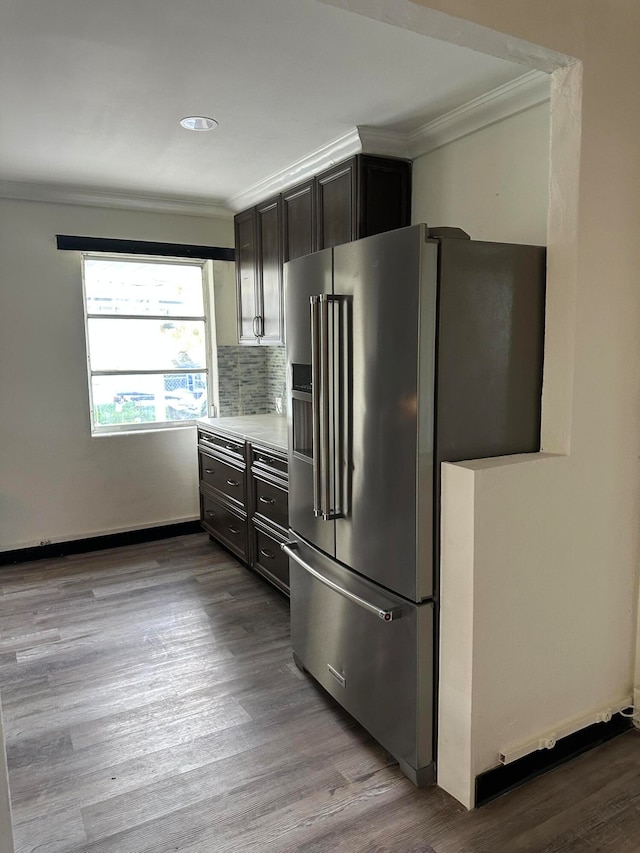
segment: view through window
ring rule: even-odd
[[[83,270],[92,429],[94,433],[173,426],[185,424],[208,414],[208,354],[210,349],[207,331],[204,262],[170,261],[166,259],[114,258],[85,254],[83,258]]]

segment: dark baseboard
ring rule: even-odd
[[[0,552],[0,566],[4,566],[43,559],[48,559],[112,548],[126,546],[178,536],[202,532],[200,521],[190,521],[118,533],[59,543],[54,543],[9,551]]]
[[[539,750],[509,764],[496,767],[481,774],[476,777],[476,807],[481,806],[522,784],[619,735],[633,726],[630,719],[616,713],[608,723],[596,723],[559,740],[554,748]]]

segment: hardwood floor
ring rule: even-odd
[[[605,851],[636,853],[640,850],[640,734],[632,731],[470,814],[437,787],[417,791],[399,771],[391,758],[292,663],[289,644],[288,601],[200,534],[163,541],[3,569],[0,578],[0,676],[17,853],[221,853],[247,851],[284,851],[364,853],[534,853]]]

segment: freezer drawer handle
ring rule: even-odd
[[[298,547],[298,543],[294,541],[288,541],[281,544],[281,549],[292,559],[297,563],[306,571],[319,581],[344,597],[374,614],[384,621],[389,622],[402,618],[403,612],[401,607],[386,609],[382,609],[337,584],[323,575],[311,566],[296,553]]]

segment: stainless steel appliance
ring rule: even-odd
[[[436,668],[440,462],[539,450],[544,313],[545,250],[539,247],[476,242],[454,229],[443,229],[444,237],[419,224],[318,252],[285,264],[285,299],[289,412],[290,541],[282,546],[290,558],[292,641],[294,658],[398,760],[403,771],[418,786],[434,779],[434,672]]]

